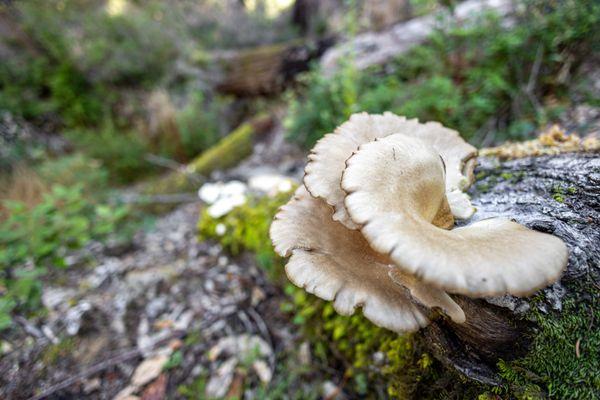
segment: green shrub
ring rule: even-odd
[[[198,90],[191,98],[188,104],[177,114],[176,118],[181,144],[185,152],[185,156],[190,159],[198,155],[216,143],[220,137],[220,126],[219,122],[222,105],[222,101],[217,98],[210,102],[206,102],[204,94]]]
[[[49,159],[44,161],[37,166],[36,170],[42,179],[51,185],[57,185],[69,187],[78,185],[82,186],[84,193],[96,193],[104,190],[108,188],[109,172],[98,160],[90,158],[81,153],[75,153],[53,159]]]
[[[493,15],[483,15],[474,23],[467,25],[447,21],[430,37],[428,42],[399,57],[383,70],[376,68],[360,72],[355,71],[350,64],[343,65],[334,77],[324,78],[318,69],[311,72],[305,78],[305,90],[301,96],[291,96],[286,124],[291,139],[309,147],[319,138],[347,119],[352,112],[359,111],[377,112],[390,111],[425,121],[435,120],[460,131],[464,137],[476,143],[523,138],[532,134],[537,126],[547,123],[553,116],[556,101],[568,102],[569,87],[579,65],[587,59],[600,39],[600,5],[592,0],[540,1],[523,1],[517,9],[514,26],[507,27],[500,18]]]
[[[66,187],[55,185],[51,192],[45,195],[43,201],[30,210],[23,203],[6,201],[3,205],[5,212],[0,223],[0,301],[0,330],[9,327],[12,313],[16,312],[30,314],[39,311],[41,306],[40,302],[42,287],[41,277],[45,275],[49,268],[63,268],[67,266],[65,261],[68,251],[85,246],[90,240],[103,238],[113,232],[115,228],[128,214],[128,209],[122,206],[116,207],[91,203],[84,198],[81,186]]]
[[[171,38],[164,28],[149,15],[140,11],[135,10],[130,13],[112,16],[104,13],[87,13],[82,26],[83,30],[83,36],[80,40],[81,44],[81,54],[77,57],[79,66],[98,82],[130,86],[135,86],[151,84],[157,82],[177,57],[177,48],[174,44],[175,38]]]
[[[99,160],[105,168],[109,170],[112,181],[116,183],[126,183],[150,173],[156,169],[146,161],[145,156],[149,151],[148,144],[132,132],[121,131],[110,122],[106,122],[103,126],[97,129],[86,129],[70,130],[65,133],[66,137],[74,143],[76,147],[92,158]]]

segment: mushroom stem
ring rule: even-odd
[[[466,322],[458,324],[446,318],[438,318],[423,331],[425,344],[435,357],[443,363],[457,369],[468,377],[483,383],[495,385],[499,384],[496,371],[490,366],[494,366],[498,359],[510,360],[518,358],[525,354],[530,342],[530,336],[531,324],[521,321],[517,322],[508,310],[491,304],[479,299],[472,299],[461,296],[454,296],[454,300],[462,309],[466,316]]]

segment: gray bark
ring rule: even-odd
[[[479,220],[492,217],[508,217],[532,229],[552,234],[562,239],[569,247],[569,260],[567,269],[559,282],[544,290],[544,303],[534,305],[546,310],[561,310],[561,299],[570,293],[572,284],[581,279],[591,278],[592,282],[600,282],[600,154],[573,153],[554,156],[532,157],[501,162],[491,158],[482,158],[476,172],[479,178],[471,191],[473,202],[478,210],[472,220]],[[509,360],[520,357],[528,351],[530,333],[534,325],[522,317],[523,312],[534,306],[525,299],[520,299],[510,296],[481,300],[463,298],[459,296],[457,300],[467,315],[467,323],[461,325],[442,320],[437,321],[425,330],[426,341],[433,354],[446,365],[455,368],[469,378],[489,384],[497,384],[496,365],[499,359]],[[600,296],[600,286],[591,285],[585,289],[592,296]]]

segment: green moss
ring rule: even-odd
[[[41,355],[41,359],[45,367],[46,366],[51,366],[55,364],[61,358],[67,357],[73,353],[75,349],[77,344],[74,338],[68,338],[63,340],[56,344],[52,344],[47,347]]]
[[[508,363],[504,362],[499,363],[501,375],[508,383],[509,390],[520,399],[529,399],[544,398],[546,393],[548,398],[565,399],[600,399],[600,330],[595,326],[600,319],[600,291],[592,290],[594,283],[590,281],[584,287],[571,289],[576,294],[563,302],[563,311],[545,314],[534,307],[529,316],[539,324],[539,331],[535,337],[529,353],[522,359]],[[538,398],[531,394],[541,393]],[[588,295],[578,295],[585,291]]]
[[[244,123],[227,136],[190,163],[189,166],[190,170],[201,175],[209,175],[212,171],[231,167],[244,158],[250,155],[252,151],[255,131],[251,123]]]
[[[224,169],[232,167],[252,153],[255,130],[251,123],[244,123],[213,146],[190,162],[187,169],[191,173],[197,174],[203,176],[207,176],[215,170]],[[149,195],[179,193],[196,189],[198,185],[197,180],[191,178],[188,174],[178,173],[172,173],[157,179],[153,179],[145,183],[140,191],[144,194]]]

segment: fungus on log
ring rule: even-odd
[[[532,325],[499,305],[508,300],[526,302],[511,296],[527,296],[558,280],[570,256],[564,242],[573,250],[572,240],[553,228],[527,223],[511,213],[532,199],[531,195],[519,203],[509,200],[482,203],[477,199],[478,211],[468,223],[451,230],[455,217],[471,216],[469,198],[462,192],[472,183],[475,151],[454,132],[437,124],[421,124],[388,113],[381,115],[359,114],[318,143],[309,158],[304,183],[293,200],[280,211],[271,227],[271,237],[279,254],[292,257],[285,269],[292,282],[326,300],[333,301],[337,311],[347,315],[362,305],[366,317],[376,324],[398,332],[413,330],[432,322],[423,332],[432,353],[439,359],[473,379],[489,383],[496,383],[495,365],[499,358],[511,359],[519,355],[514,348],[528,344],[522,338]],[[299,212],[292,212],[300,202],[313,204]],[[540,185],[530,180],[524,191]],[[594,174],[585,179],[598,180],[598,165]],[[450,318],[438,317],[437,308]],[[506,204],[504,212],[494,208]],[[460,206],[452,207],[451,201],[457,201]],[[390,289],[390,281],[397,287]],[[483,169],[490,161],[485,159]]]

